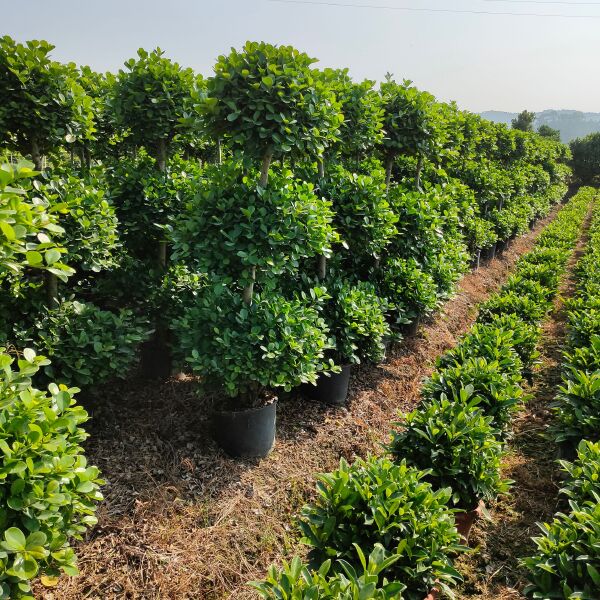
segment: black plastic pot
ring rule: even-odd
[[[508,247],[509,243],[508,239],[503,241],[501,241],[497,242],[496,247],[496,252],[497,254],[501,254],[505,252]]]
[[[172,357],[171,350],[168,345],[161,341],[153,339],[145,342],[141,346],[141,353],[140,368],[142,376],[146,379],[165,379],[171,376],[172,372]]]
[[[490,261],[495,258],[496,250],[496,244],[495,244],[487,248],[481,250],[481,260],[486,261]]]
[[[418,331],[419,326],[421,322],[421,316],[417,316],[409,323],[407,323],[402,326],[402,331],[403,335],[407,337],[416,335]]]
[[[345,404],[347,400],[351,370],[351,365],[344,365],[340,373],[319,376],[316,385],[306,384],[302,385],[302,393],[309,398],[320,401],[324,403],[341,406]]]
[[[212,421],[212,428],[213,438],[226,453],[233,457],[257,458],[267,456],[271,451],[275,442],[276,420],[276,410],[277,400],[271,403],[261,407],[235,411],[214,411]]]

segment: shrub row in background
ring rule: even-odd
[[[393,433],[389,448],[390,457],[372,457],[349,464],[342,461],[338,470],[319,477],[317,500],[303,509],[300,521],[304,542],[311,546],[308,565],[296,559],[281,570],[271,568],[267,580],[252,584],[266,599],[308,597],[308,590],[336,589],[340,577],[351,590],[358,590],[366,566],[363,556],[373,550],[394,562],[373,570],[372,597],[422,599],[435,586],[451,597],[453,584],[461,577],[452,565],[452,557],[463,549],[453,518],[454,513],[470,510],[481,500],[491,500],[506,491],[510,482],[500,479],[500,463],[512,413],[526,397],[521,386],[524,373],[535,361],[540,322],[549,310],[568,258],[580,234],[581,227],[595,193],[587,188],[576,195],[558,214],[539,239],[535,249],[520,260],[515,274],[501,291],[482,306],[479,321],[457,346],[439,359],[435,373],[423,386],[423,404],[406,416],[401,429]],[[514,298],[514,286],[519,277],[523,284],[520,297],[530,300],[527,310],[502,298]],[[531,265],[542,265],[547,278],[541,283]],[[385,592],[388,585],[398,585],[393,594]],[[330,592],[321,592],[323,598],[333,598]],[[556,246],[563,248],[561,252],[551,251]]]
[[[569,500],[564,510],[556,515],[552,523],[541,523],[542,536],[534,538],[537,553],[523,560],[531,582],[525,593],[531,598],[597,598],[600,587],[600,443],[600,344],[600,206],[596,206],[593,216],[587,252],[577,265],[578,286],[575,297],[567,303],[569,336],[567,350],[564,355],[563,382],[554,405],[556,422],[551,429],[555,439],[568,455],[576,449],[576,459],[572,462],[560,460],[566,478],[561,494]]]
[[[268,391],[314,380],[322,370],[381,356],[383,337],[432,312],[480,252],[522,233],[566,193],[568,148],[540,136],[508,129],[441,102],[407,82],[386,81],[376,90],[372,81],[354,82],[346,70],[315,69],[315,60],[291,47],[252,43],[217,60],[212,77],[205,79],[165,57],[162,51],[141,51],[115,75],[53,61],[48,42],[18,43],[6,36],[0,42],[0,87],[7,95],[0,111],[0,147],[8,154],[31,158],[38,173],[19,169],[21,192],[56,220],[58,248],[31,248],[30,261],[47,267],[44,275],[30,267],[1,279],[0,340],[51,354],[53,375],[81,386],[123,376],[135,365],[135,346],[155,328],[155,339],[172,348],[176,359],[208,380],[223,394],[242,399],[248,390]],[[316,349],[299,360],[288,326]],[[272,345],[265,351],[257,341],[262,330],[272,332]],[[239,347],[231,357],[222,342],[234,338]],[[106,349],[126,347],[117,360],[109,360]],[[304,316],[296,322],[289,315],[296,310]],[[203,335],[218,328],[225,336]]]

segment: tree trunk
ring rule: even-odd
[[[85,146],[84,144],[84,157],[86,169],[89,171],[91,167],[91,154],[89,149],[86,144]]]
[[[250,305],[252,302],[254,287],[255,280],[256,276],[256,266],[253,266],[251,273],[251,282],[244,288],[243,295],[243,300],[246,305]]]
[[[262,162],[260,179],[259,183],[261,187],[266,188],[268,181],[269,168],[272,160],[273,154],[273,148],[268,148],[264,155]]]
[[[47,302],[49,308],[55,308],[59,305],[58,292],[58,279],[56,275],[47,271],[44,274],[44,279]]]
[[[391,179],[393,163],[393,158],[394,157],[390,156],[387,158],[386,167],[386,195],[389,191],[389,190]]]
[[[423,165],[423,158],[421,155],[418,157],[416,174],[415,180],[415,183],[417,191],[422,192],[421,183],[421,176]]]
[[[158,248],[158,266],[161,271],[165,271],[167,264],[167,240],[160,240]]]
[[[327,260],[325,255],[320,255],[318,258],[318,277],[320,280],[324,280],[327,274]]]
[[[318,171],[318,175],[319,179],[323,180],[325,176],[324,161],[321,157],[317,159]]]
[[[219,137],[217,140],[217,164],[220,165],[223,163],[222,150],[222,145],[221,140]]]
[[[157,167],[160,172],[166,172],[167,160],[167,147],[165,139],[160,139],[157,143]]]
[[[38,143],[35,138],[31,140],[31,150],[32,160],[34,164],[35,170],[40,172],[43,171],[43,162]]]

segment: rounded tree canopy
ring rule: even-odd
[[[241,51],[233,49],[228,56],[220,56],[214,68],[215,74],[207,83],[208,95],[202,106],[209,129],[217,137],[226,137],[236,149],[253,158],[263,158],[268,154],[293,153],[299,156],[318,156],[336,138],[336,134],[343,119],[335,94],[316,76],[310,67],[316,60],[290,46],[276,46],[264,43],[248,42]]]
[[[178,132],[190,127],[195,123],[188,118],[191,111],[193,94],[203,85],[201,76],[194,73],[192,69],[184,69],[177,63],[165,58],[162,49],[158,48],[150,52],[138,49],[138,59],[131,59],[125,63],[126,70],[119,71],[111,102],[116,123],[121,129],[128,130],[133,142],[152,150],[161,140],[168,144]],[[182,119],[186,119],[186,127],[182,125]]]
[[[394,156],[400,154],[414,155],[419,154],[426,154],[430,151],[435,134],[433,113],[435,106],[435,97],[428,93],[420,91],[407,80],[399,84],[389,78],[381,85],[380,92],[383,100],[384,116],[384,131],[383,148],[387,155]]]
[[[0,88],[4,94],[0,106],[0,141],[23,154],[31,154],[38,165],[40,156],[54,150],[65,142],[73,142],[76,138],[88,137],[93,132],[91,110],[82,87],[77,83],[77,70],[74,64],[62,64],[50,59],[49,54],[55,47],[44,41],[29,41],[25,44],[17,43],[7,35],[0,39]]]

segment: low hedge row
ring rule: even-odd
[[[600,206],[596,206],[593,216],[587,252],[577,265],[578,287],[575,298],[568,303],[569,340],[567,350],[564,355],[563,384],[559,391],[554,406],[556,421],[551,430],[556,441],[562,445],[565,453],[573,453],[577,445],[574,462],[559,461],[566,477],[561,493],[568,501],[565,509],[557,514],[552,522],[540,524],[542,535],[533,539],[537,547],[534,555],[523,560],[531,583],[524,592],[531,598],[577,598],[588,599],[599,598],[600,591],[600,406]]]
[[[490,500],[507,490],[510,483],[500,477],[500,464],[512,412],[526,398],[521,385],[524,372],[535,363],[540,321],[549,310],[562,272],[577,240],[594,191],[582,190],[560,212],[532,252],[520,259],[517,271],[502,291],[483,305],[479,321],[457,347],[438,359],[436,372],[423,386],[423,402],[419,409],[405,415],[404,422],[393,432],[387,456],[358,459],[351,465],[342,460],[337,471],[319,476],[316,500],[303,509],[299,522],[304,542],[311,547],[307,565],[297,558],[280,569],[272,567],[266,580],[250,583],[265,599],[318,598],[385,598],[422,600],[434,586],[452,598],[452,587],[461,577],[452,564],[453,556],[465,549],[455,525],[454,513],[471,509],[481,500]],[[546,275],[542,282],[530,265],[541,265]],[[530,306],[507,301],[515,297],[528,300]],[[524,282],[518,296],[514,293],[518,281]],[[555,243],[565,251],[552,252]],[[372,551],[369,563],[364,556]]]

